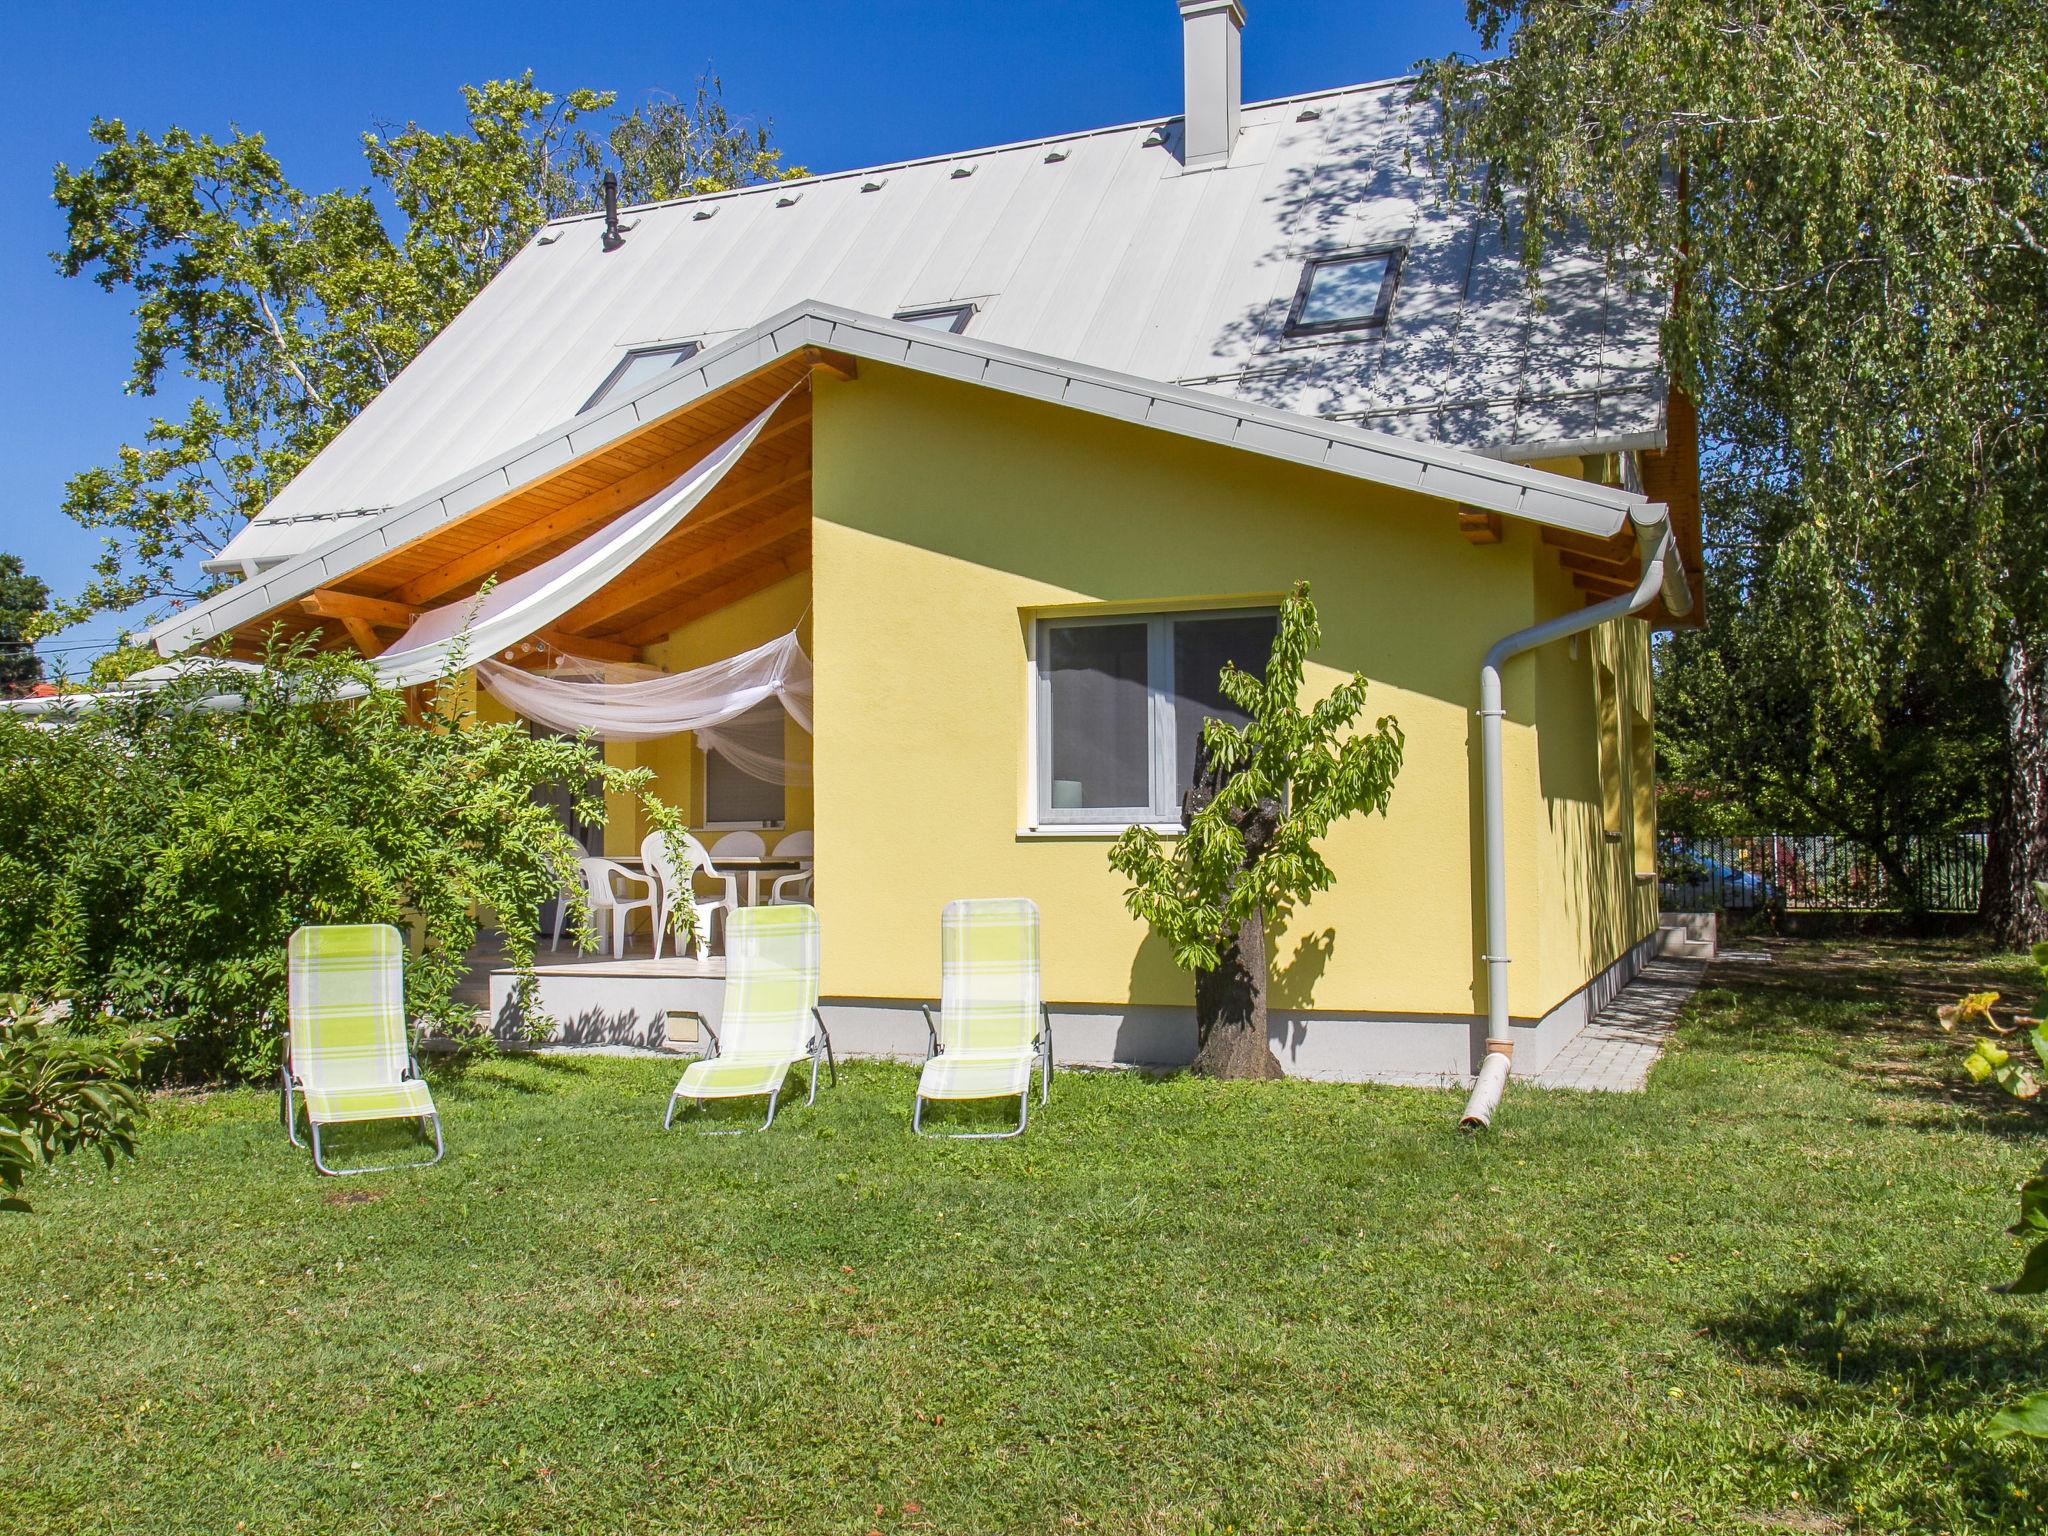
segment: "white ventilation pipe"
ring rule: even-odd
[[[1486,922],[1487,1014],[1486,1053],[1460,1122],[1462,1129],[1485,1129],[1499,1103],[1509,1075],[1513,1046],[1509,1025],[1506,869],[1501,721],[1503,716],[1501,669],[1508,660],[1552,642],[1592,630],[1611,620],[1639,612],[1662,596],[1667,612],[1680,617],[1691,610],[1691,594],[1664,505],[1648,503],[1630,513],[1642,558],[1642,575],[1633,591],[1512,633],[1497,641],[1484,657],[1480,676],[1485,913]]]

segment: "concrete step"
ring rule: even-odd
[[[1675,913],[1662,915],[1659,922],[1658,955],[1676,959],[1712,961],[1718,954],[1718,913]]]

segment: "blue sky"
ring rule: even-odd
[[[280,3],[43,0],[0,17],[0,66],[14,110],[0,241],[0,430],[0,477],[11,496],[0,516],[0,543],[61,592],[82,585],[98,543],[58,510],[67,475],[107,460],[151,415],[151,402],[124,396],[131,332],[124,304],[84,279],[60,279],[48,258],[63,234],[50,194],[52,165],[90,159],[85,127],[96,113],[154,133],[171,124],[222,134],[231,123],[263,132],[295,181],[311,190],[364,182],[357,135],[373,122],[413,119],[441,128],[457,121],[459,85],[532,68],[544,85],[685,93],[701,71],[721,74],[729,107],[768,120],[791,159],[820,172],[1170,113],[1179,109],[1179,25],[1173,0],[834,0],[811,4],[612,0],[599,7],[503,0],[488,5]],[[1420,58],[1473,45],[1461,0],[1246,0],[1245,91],[1249,100],[1400,74]],[[45,653],[76,670],[119,630],[111,620],[72,630]]]

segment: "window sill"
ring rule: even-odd
[[[1113,840],[1134,824],[1116,823],[1058,823],[1038,826],[1019,827],[1015,835],[1019,841],[1069,840]],[[1185,829],[1177,823],[1138,823],[1163,836],[1180,836]]]

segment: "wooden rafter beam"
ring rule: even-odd
[[[408,628],[418,616],[419,609],[408,604],[329,589],[319,589],[299,600],[302,611],[317,617],[356,621],[368,625],[399,629]]]
[[[802,354],[816,370],[824,372],[843,381],[852,381],[858,377],[858,364],[856,359],[847,354],[820,348],[809,348]]]
[[[800,505],[689,551],[677,561],[656,565],[646,563],[606,587],[570,613],[565,621],[578,628],[601,627],[609,620],[658,597],[665,592],[703,578],[782,539],[807,531],[812,517],[809,505]]]
[[[535,637],[554,650],[597,660],[617,662],[636,662],[641,659],[638,648],[612,639],[575,633],[565,626],[552,626],[539,630]]]
[[[612,485],[581,498],[407,581],[391,595],[399,602],[422,605],[449,592],[483,581],[509,562],[549,544],[577,534],[655,494],[705,457],[708,447],[700,444],[662,459],[628,475]],[[783,419],[769,424],[755,441],[750,452],[808,425],[811,419],[808,401]]]
[[[1547,546],[1592,556],[1613,559],[1623,555],[1633,555],[1637,549],[1637,542],[1627,528],[1606,539],[1565,530],[1545,528],[1541,536],[1542,542]]]
[[[1623,594],[1632,590],[1634,583],[1594,576],[1575,571],[1572,575],[1573,584],[1580,590],[1604,598]]]
[[[357,650],[365,657],[374,657],[383,651],[385,644],[375,628],[369,623],[359,618],[343,616],[340,621]]]
[[[1639,573],[1639,562],[1632,557],[1627,559],[1610,559],[1603,556],[1592,556],[1569,550],[1561,550],[1556,554],[1560,565],[1565,570],[1632,584]]]
[[[766,564],[708,591],[686,598],[675,607],[645,621],[616,638],[633,646],[652,644],[667,637],[673,630],[777,584],[798,571],[810,567],[809,553],[806,549],[801,555],[793,553]]]
[[[1458,510],[1459,530],[1466,541],[1475,545],[1489,545],[1502,543],[1504,536],[1503,517],[1501,513],[1460,504]]]

